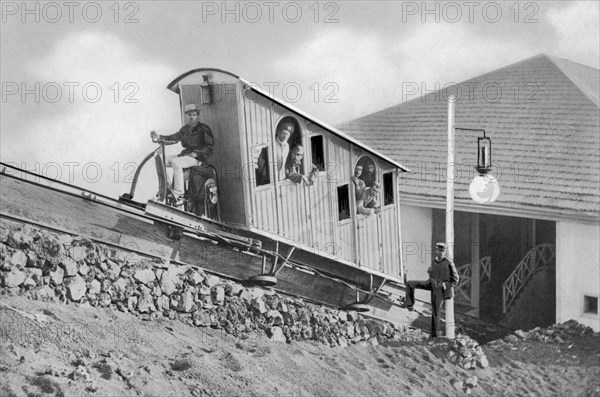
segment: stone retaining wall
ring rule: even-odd
[[[263,334],[275,341],[314,340],[333,346],[344,346],[355,343],[377,344],[382,339],[399,338],[400,332],[388,323],[363,317],[356,312],[333,309],[305,302],[301,299],[284,296],[266,288],[250,287],[206,273],[199,267],[174,265],[150,259],[83,239],[55,233],[2,220],[0,224],[0,273],[2,294],[27,294],[33,299],[57,301],[68,304],[90,305],[96,307],[113,307],[119,310],[152,319],[164,316],[182,321],[193,326],[221,329],[237,337],[246,337],[250,334]]]

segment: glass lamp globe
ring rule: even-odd
[[[495,201],[499,195],[500,191],[499,185],[495,177],[489,173],[485,175],[477,175],[472,181],[469,187],[469,192],[472,199],[478,203],[484,204],[487,203],[491,203]]]

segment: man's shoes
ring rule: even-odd
[[[187,200],[184,198],[180,198],[172,205],[175,207],[179,209],[183,209],[185,204]]]
[[[414,307],[413,305],[409,305],[405,303],[401,305],[401,308],[407,309],[407,310],[412,312],[413,310],[414,312]]]

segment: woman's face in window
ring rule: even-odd
[[[375,169],[374,165],[370,164],[368,166],[368,172],[370,173],[374,173]]]

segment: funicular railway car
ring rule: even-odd
[[[284,277],[282,270],[286,265],[292,264],[356,287],[373,294],[356,294],[355,308],[369,302],[372,296],[400,294],[402,284],[400,210],[397,187],[399,174],[408,170],[400,164],[346,135],[264,92],[238,76],[221,69],[194,69],[178,77],[169,84],[167,88],[179,95],[182,117],[186,106],[193,104],[199,109],[199,120],[210,127],[214,136],[214,151],[208,162],[217,172],[219,216],[216,223],[235,231],[239,236],[260,240],[263,251],[275,253],[270,257],[263,255],[261,271],[249,278],[258,284],[273,285]],[[157,211],[150,201],[146,211]]]

